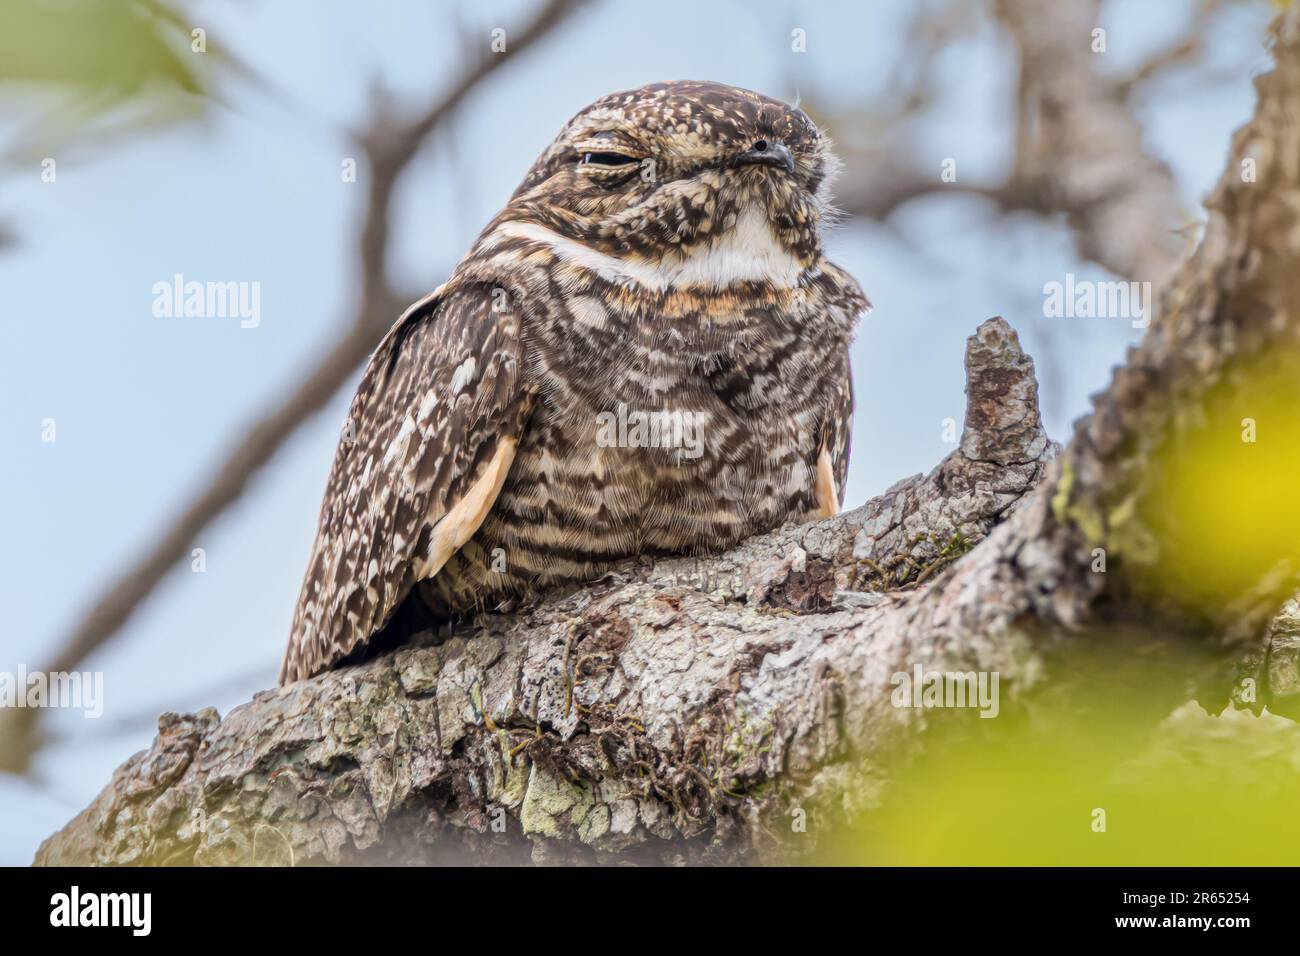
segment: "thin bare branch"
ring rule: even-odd
[[[975,196],[991,201],[1001,213],[1027,212],[1047,217],[1063,214],[1075,235],[1080,254],[1119,276],[1158,283],[1167,277],[1186,245],[1176,231],[1186,224],[1170,170],[1144,147],[1141,126],[1129,100],[1132,77],[1114,77],[1101,68],[1104,54],[1092,50],[1098,5],[1094,2],[1059,4],[1037,0],[998,0],[994,9],[1018,52],[1016,96],[1015,153],[1010,174],[1001,182],[943,181],[940,168],[925,169],[904,126],[881,134],[848,164],[861,172],[845,179],[838,191],[844,212],[880,222],[914,199],[938,194]],[[1192,29],[1206,29],[1213,8],[1198,15]]]
[[[513,58],[531,49],[578,10],[587,0],[547,0],[523,26],[510,32],[508,54],[491,53],[487,44],[450,89],[410,120],[395,122],[390,109],[379,109],[373,123],[355,136],[365,149],[370,163],[369,189],[358,249],[360,289],[355,313],[318,365],[253,425],[216,470],[216,474],[146,550],[108,583],[62,643],[45,670],[69,671],[110,639],[185,555],[197,536],[243,493],[252,477],[267,463],[290,435],[333,396],[370,352],[402,308],[402,298],[390,287],[386,267],[390,237],[390,209],[395,185],[428,137],[489,77]],[[30,711],[11,711],[1,736],[0,767],[13,770],[23,769],[30,754]]]

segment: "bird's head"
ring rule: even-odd
[[[806,266],[820,255],[819,229],[829,209],[829,184],[838,164],[824,136],[802,110],[746,90],[708,82],[659,83],[603,97],[576,115],[535,163],[499,220],[546,231],[605,255],[646,263],[679,262],[726,239],[743,255],[751,246],[759,259],[773,249]]]

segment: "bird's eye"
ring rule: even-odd
[[[579,165],[621,166],[637,162],[635,157],[615,152],[586,152],[582,158]]]

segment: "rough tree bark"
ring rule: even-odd
[[[890,756],[913,745],[927,720],[924,710],[893,707],[891,674],[912,669],[998,672],[1003,706],[1032,710],[1057,694],[1074,658],[1092,646],[1137,655],[1226,701],[1234,661],[1264,645],[1272,618],[1298,587],[1293,549],[1259,556],[1259,572],[1229,600],[1204,605],[1159,587],[1159,570],[1182,542],[1163,505],[1176,453],[1271,369],[1300,352],[1300,6],[1293,5],[1275,27],[1277,68],[1257,81],[1257,115],[1236,136],[1228,169],[1209,201],[1206,237],[1163,294],[1158,318],[1059,456],[1040,428],[1032,366],[1006,322],[981,324],[967,349],[968,405],[961,445],[928,475],[906,479],[860,509],[815,524],[788,526],[717,557],[635,565],[516,613],[482,617],[472,631],[256,697],[230,714],[163,715],[155,745],[122,765],[96,801],[39,849],[38,864],[546,861],[738,861],[784,848],[782,814],[797,804],[848,816],[889,782]],[[1154,726],[1180,699],[1156,688],[1142,698]],[[1094,571],[1097,548],[1109,558],[1105,574]],[[1082,693],[1079,708],[1105,706]]]

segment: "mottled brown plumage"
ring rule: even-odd
[[[854,324],[869,305],[855,281],[823,257],[820,239],[835,162],[824,137],[800,110],[753,93],[712,83],[662,83],[602,98],[569,122],[444,285],[401,317],[367,364],[332,471],[280,678],[285,682],[316,674],[410,625],[508,605],[552,585],[589,579],[631,556],[715,551],[788,521],[834,512],[845,483],[852,409],[848,348]]]

